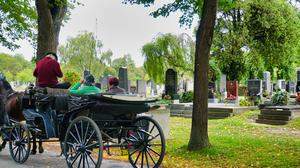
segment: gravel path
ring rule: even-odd
[[[57,153],[46,151],[42,154],[30,155],[29,159],[23,164],[22,165],[15,163],[12,159],[9,154],[8,148],[7,148],[1,152],[0,153],[0,168],[66,168],[67,166],[65,161],[63,157],[60,157]],[[102,168],[130,168],[132,167],[129,163],[116,161],[110,160],[103,160],[101,167]]]

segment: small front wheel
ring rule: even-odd
[[[25,162],[28,158],[30,154],[30,150],[31,146],[30,141],[30,132],[26,125],[25,125],[18,124],[14,125],[10,132],[10,137],[9,146],[10,154],[14,161],[21,164]]]
[[[99,129],[96,123],[91,119],[87,117],[83,116],[79,116],[74,120],[72,121],[67,130],[63,146],[64,150],[64,154],[66,157],[67,164],[69,168],[78,167],[98,168],[101,166],[103,154],[103,147],[101,134]]]

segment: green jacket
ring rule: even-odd
[[[72,94],[83,95],[87,95],[101,93],[101,90],[98,88],[94,86],[87,86],[78,82],[79,83],[75,83],[70,89],[69,92]]]

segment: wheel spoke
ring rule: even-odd
[[[95,130],[93,130],[92,134],[91,134],[85,144],[86,146],[88,144],[95,132]]]
[[[83,160],[83,168],[85,168],[85,154],[81,154],[84,156],[82,156]]]
[[[149,142],[157,138],[160,134],[158,133],[157,135],[148,140],[148,142]],[[151,136],[152,136],[152,135],[151,134]]]
[[[135,166],[140,156],[141,152],[140,150],[139,153],[134,163]]]
[[[155,127],[155,125],[153,125],[149,133],[150,134],[151,134]]]
[[[147,164],[147,168],[149,168],[149,163],[147,153],[145,150],[144,152]]]
[[[148,150],[149,149],[146,149],[146,153],[150,156],[150,158],[155,165],[156,163],[151,155]]]
[[[79,152],[77,153],[76,153],[75,157],[72,162],[71,165],[72,166],[78,158],[80,154]],[[69,157],[70,157],[70,156],[69,155]],[[72,156],[71,155],[71,157],[72,157]]]
[[[81,163],[82,159],[82,155],[80,153],[80,158],[79,163],[77,168],[80,168]]]
[[[17,158],[16,157],[18,153],[19,149],[18,147],[15,154],[14,152],[13,158]]]
[[[96,166],[97,165],[94,160],[90,155],[91,154],[87,154],[87,155],[94,164]]]
[[[146,148],[150,150],[160,157],[160,154],[153,150],[152,148],[148,147]]]
[[[76,123],[74,124],[77,135],[80,143],[82,143],[82,138],[81,140],[80,134],[77,127],[77,124]]]
[[[73,137],[78,144],[80,144],[80,143],[71,131],[70,132],[71,136]]]
[[[94,143],[94,144],[87,145],[86,147],[87,149],[91,149],[92,147],[92,149],[98,146],[98,143]]]
[[[141,168],[143,168],[144,162],[144,152],[142,150],[142,157],[141,164]]]
[[[85,144],[87,136],[87,135],[89,128],[89,122],[88,122],[86,130],[83,141]]]
[[[137,149],[135,149],[134,152],[133,152],[129,155],[131,156],[139,150]]]

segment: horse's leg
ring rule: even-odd
[[[37,151],[36,152],[37,147],[36,142],[36,133],[34,132],[32,132],[33,142],[33,148],[32,146],[31,154],[35,155]]]
[[[39,153],[43,153],[44,151],[42,144],[42,141],[40,139],[39,144]]]

